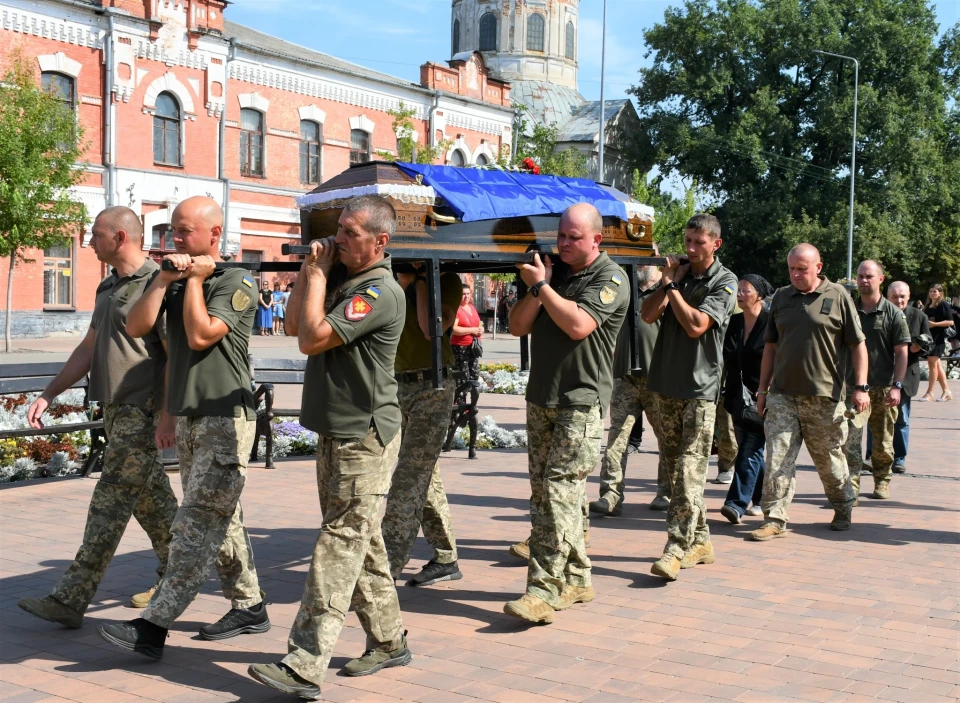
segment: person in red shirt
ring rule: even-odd
[[[470,437],[468,459],[476,459],[475,443],[476,439],[476,395],[471,392],[470,382],[479,381],[479,344],[473,344],[484,334],[478,311],[471,302],[472,294],[469,285],[463,285],[463,296],[452,328],[450,341],[453,349],[458,375],[462,377],[458,382],[454,403],[454,418],[448,433],[448,437],[444,450],[449,451],[456,428],[456,416],[460,414],[459,409],[464,407],[470,428]]]

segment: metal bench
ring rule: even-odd
[[[944,364],[945,371],[948,373],[955,368],[960,368],[960,349],[952,351],[952,353],[941,358],[941,360]]]
[[[39,363],[24,363],[0,364],[0,395],[11,395],[43,391],[63,367],[63,362],[43,362]],[[82,473],[85,477],[98,470],[102,464],[103,454],[106,444],[102,416],[87,422],[53,425],[48,425],[40,429],[28,428],[0,431],[0,439],[62,434],[80,431],[89,431],[91,440],[90,451],[83,467]],[[84,377],[71,387],[85,389],[84,405],[87,405],[86,390],[88,386],[88,377]]]
[[[264,402],[264,409],[257,413],[256,430],[250,461],[258,461],[258,443],[261,436],[265,437],[265,469],[273,469],[273,433],[272,422],[275,417],[299,417],[301,408],[274,408],[275,385],[302,385],[306,363],[306,359],[267,359],[251,358],[250,363],[252,368],[255,390],[255,399],[258,406],[262,398]]]

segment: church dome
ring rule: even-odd
[[[536,122],[547,125],[554,123],[561,127],[580,109],[585,100],[576,89],[545,81],[533,80],[516,80],[511,83],[511,101],[514,106],[521,105],[525,107],[529,122]]]

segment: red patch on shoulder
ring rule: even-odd
[[[361,320],[367,316],[373,309],[369,302],[360,296],[356,294],[346,305],[344,311],[345,316],[348,321],[355,322]]]

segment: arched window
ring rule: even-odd
[[[170,93],[164,92],[159,95],[156,100],[156,107],[153,122],[153,154],[155,163],[176,166],[181,166],[181,114],[180,107],[177,101]]]
[[[360,129],[351,129],[350,165],[368,162],[371,160],[370,141],[370,134],[364,130]]]
[[[566,26],[565,41],[565,58],[573,60],[575,57],[575,31],[573,22],[567,22]]]
[[[527,26],[527,50],[536,51],[544,51],[544,19],[542,15],[538,13],[534,13],[529,16]]]
[[[460,51],[460,23],[459,19],[455,19],[453,26],[452,49],[452,55],[457,55]]]
[[[466,162],[465,158],[462,152],[458,148],[452,152],[450,161],[450,165],[458,167],[463,167]]]
[[[495,13],[491,12],[487,12],[481,18],[479,24],[479,51],[497,51],[497,19]]]
[[[255,109],[243,108],[241,112],[240,129],[240,158],[241,176],[260,176],[264,176],[263,158],[264,134],[263,123],[263,114]]]
[[[483,154],[477,155],[476,164],[478,166],[484,166],[488,165],[489,161],[487,157]]]
[[[320,124],[311,120],[301,120],[300,125],[300,157],[299,166],[301,182],[307,184],[319,184],[321,175],[321,154],[322,128]]]
[[[41,83],[43,90],[55,97],[61,104],[75,119],[76,102],[75,79],[69,76],[52,72],[42,72],[41,77]],[[67,143],[60,146],[65,149],[70,147]]]

